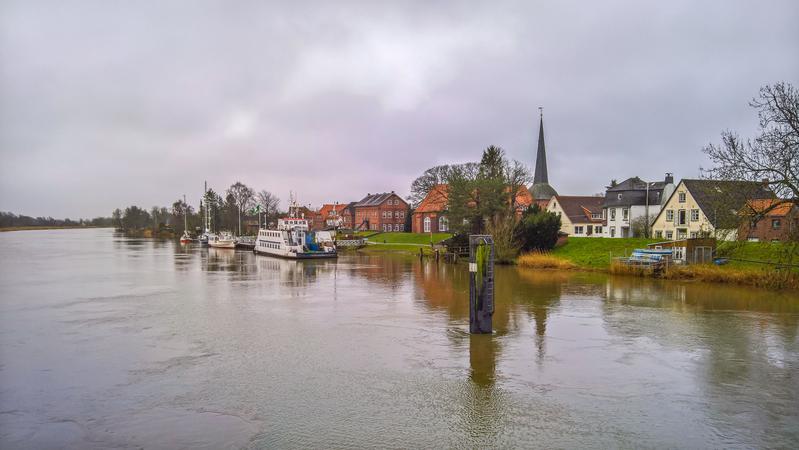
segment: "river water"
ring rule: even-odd
[[[336,261],[295,262],[269,258],[247,252],[183,247],[173,242],[125,238],[107,230],[0,232],[0,448],[138,448],[543,447],[547,448],[608,447],[797,447],[799,443],[799,300],[796,295],[729,286],[657,281],[588,273],[560,273],[504,267],[497,268],[495,335],[469,336],[467,268],[396,255],[342,256]]]

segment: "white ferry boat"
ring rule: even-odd
[[[332,233],[327,231],[310,232],[307,220],[303,217],[296,217],[296,208],[290,208],[295,212],[294,216],[279,219],[276,229],[260,229],[255,244],[254,253],[292,259],[337,258],[337,253]]]

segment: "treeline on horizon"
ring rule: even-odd
[[[78,227],[82,226],[101,227],[113,227],[113,222],[111,217],[96,217],[92,219],[81,219],[73,220],[69,218],[61,219],[56,219],[52,217],[33,217],[21,214],[19,215],[9,212],[0,211],[0,228],[23,227]]]
[[[207,208],[210,230],[214,232],[227,231],[245,234],[247,221],[259,220],[263,223],[275,222],[281,214],[279,210],[280,199],[269,191],[263,190],[256,192],[245,184],[237,181],[226,190],[223,197],[211,188],[204,194],[198,209],[179,198],[169,207],[152,206],[149,210],[135,205],[129,206],[124,209],[117,208],[112,212],[111,223],[115,228],[133,233],[146,230],[158,233],[173,232],[181,235],[184,230],[184,215],[186,227],[191,234],[203,231]]]

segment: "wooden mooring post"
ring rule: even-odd
[[[492,318],[494,310],[494,261],[495,257],[493,236],[489,235],[469,235],[469,250],[470,308],[470,333],[474,334],[493,333]]]

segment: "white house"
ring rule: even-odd
[[[602,207],[606,225],[604,229],[604,237],[614,238],[633,237],[633,225],[642,218],[647,226],[651,226],[666,201],[674,190],[673,177],[671,173],[667,173],[664,181],[658,182],[646,182],[637,177],[630,178],[614,186],[608,187]]]

